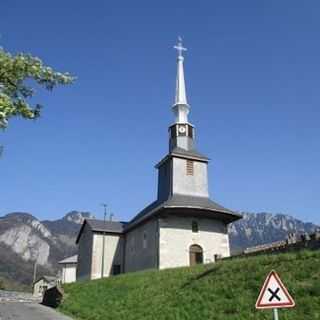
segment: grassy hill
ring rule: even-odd
[[[320,319],[320,251],[303,251],[303,252],[235,259],[222,261],[215,264],[201,265],[190,268],[181,268],[159,271],[148,271],[121,275],[112,278],[65,285],[66,297],[59,310],[79,320],[114,320],[123,319],[127,320],[160,319],[200,319],[229,320],[272,319],[272,310],[256,311],[254,306],[261,287],[266,276],[273,268],[277,271],[285,284],[296,301],[296,308],[289,310],[280,310],[279,316],[281,320],[315,320]]]

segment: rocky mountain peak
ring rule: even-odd
[[[34,221],[34,220],[38,221],[39,220],[32,215],[32,214],[24,212],[13,212],[8,214],[3,217],[0,218],[1,219],[12,220],[10,221],[20,222],[24,223]]]
[[[243,218],[229,226],[230,241],[234,251],[242,250],[248,247],[286,239],[289,233],[295,233],[299,234],[304,233],[311,233],[318,227],[311,223],[305,223],[291,216],[279,213],[277,214],[273,214],[264,212],[260,213],[255,213],[241,212]]]
[[[32,215],[28,213],[22,212],[14,212],[6,215],[2,218],[0,218],[1,219],[5,222],[6,222],[6,226],[16,227],[20,225],[25,225],[29,226],[34,230],[39,232],[43,237],[48,238],[52,236],[51,232],[36,218]]]
[[[93,219],[95,218],[94,215],[89,212],[83,212],[74,210],[66,214],[63,219],[68,221],[71,222],[78,224],[82,224],[83,223],[84,219]]]

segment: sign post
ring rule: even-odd
[[[267,277],[261,290],[258,298],[256,304],[256,309],[273,309],[274,320],[279,320],[278,309],[281,308],[290,308],[295,307],[295,303],[293,299],[284,285],[278,275],[275,271],[271,271]]]

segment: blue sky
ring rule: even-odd
[[[15,211],[30,212],[41,219],[56,219],[73,209],[91,211],[101,218],[102,212],[101,202],[107,203],[117,219],[128,219],[156,197],[157,176],[154,166],[168,151],[167,128],[174,119],[170,109],[173,101],[176,66],[176,54],[172,48],[180,34],[188,48],[185,60],[185,69],[189,102],[192,108],[189,120],[197,127],[197,143],[199,151],[211,157],[209,172],[211,197],[228,208],[241,211],[285,213],[304,220],[320,223],[319,171],[320,155],[320,71],[319,60],[320,2],[315,0],[247,1],[33,1],[2,0],[0,4],[1,17],[0,21],[1,45],[12,53],[23,51],[39,56],[48,64],[60,71],[68,71],[79,77],[74,85],[56,89],[52,93],[40,91],[33,100],[45,106],[40,121],[30,122],[17,119],[11,122],[7,131],[0,133],[0,144],[5,145],[5,153],[0,160],[0,215]]]

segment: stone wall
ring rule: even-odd
[[[206,263],[214,262],[217,257],[226,257],[230,256],[229,239],[226,226],[223,222],[216,220],[204,218],[180,217],[171,215],[164,218],[159,219],[160,237],[160,244],[159,265],[160,269],[184,266],[188,266],[190,263],[190,246],[194,244],[201,246],[203,253],[203,262]],[[192,232],[192,221],[196,221],[200,230],[196,233]]]
[[[248,248],[243,252],[243,255],[252,255],[274,253],[280,253],[293,251],[297,251],[305,249],[309,249],[313,250],[320,249],[320,233],[319,231],[313,234],[304,234],[300,235],[294,234],[289,234],[286,240],[279,241]]]
[[[77,281],[80,280],[91,279],[92,265],[92,252],[93,238],[93,234],[91,230],[88,225],[89,224],[86,224],[83,231],[78,244],[78,252],[77,275]]]
[[[103,277],[108,277],[113,274],[113,268],[115,265],[120,266],[120,272],[123,272],[123,238],[121,235],[113,234],[101,234],[95,233],[93,237],[93,245],[92,250],[93,254],[91,279],[101,278],[102,270],[103,242],[103,238],[105,238],[104,251],[104,266]]]
[[[158,223],[157,219],[153,219],[137,227],[130,231],[126,234],[125,251],[125,272],[131,272],[145,269],[156,268],[158,267],[158,248],[159,240]]]
[[[41,278],[33,284],[33,296],[36,297],[42,297],[46,290],[56,285],[56,281],[53,281],[49,282],[43,278]]]

